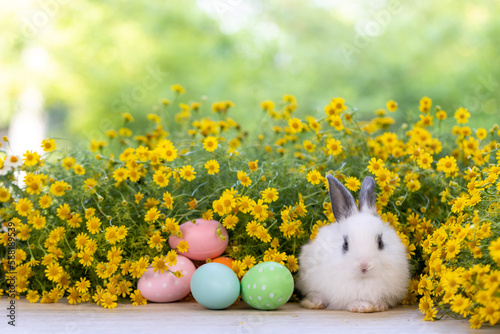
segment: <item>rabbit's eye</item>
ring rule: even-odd
[[[377,236],[377,240],[378,248],[379,250],[383,250],[384,248],[384,244],[382,239],[382,235],[381,234]]]
[[[349,247],[347,236],[344,236],[343,251],[345,254],[348,251]]]

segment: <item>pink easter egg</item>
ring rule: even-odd
[[[180,231],[182,232],[183,238],[172,236],[169,237],[169,244],[171,248],[176,248],[180,241],[183,240],[187,241],[189,246],[188,251],[181,254],[193,260],[204,261],[210,258],[214,258],[220,256],[225,250],[228,244],[228,234],[225,228],[216,221],[212,220],[196,219],[194,223],[190,221],[184,223],[180,225]],[[223,241],[217,234],[216,230],[220,226],[221,234],[225,237]]]
[[[196,269],[193,263],[187,258],[181,255],[177,255],[177,264],[168,268],[173,272],[180,270],[182,270],[183,277],[178,278],[170,272],[159,273],[154,271],[152,267],[149,267],[146,272],[142,275],[138,281],[138,287],[143,297],[152,302],[172,302],[183,298],[190,293],[190,285],[191,277]]]

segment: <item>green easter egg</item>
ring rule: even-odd
[[[285,304],[290,298],[294,289],[294,283],[292,275],[286,267],[276,262],[262,262],[249,270],[244,276],[241,281],[241,295],[244,302],[254,308],[262,310],[270,310],[275,309]]]

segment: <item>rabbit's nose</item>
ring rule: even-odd
[[[362,273],[366,273],[369,270],[370,266],[368,262],[363,262],[365,261],[361,262],[360,262],[358,266]]]

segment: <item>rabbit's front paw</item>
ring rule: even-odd
[[[318,299],[315,299],[311,300],[307,298],[301,301],[301,306],[308,309],[324,309],[326,306],[324,302]]]
[[[379,312],[386,311],[388,308],[388,306],[384,304],[373,304],[369,302],[363,301],[355,301],[348,306],[348,310],[352,312],[366,313]]]

